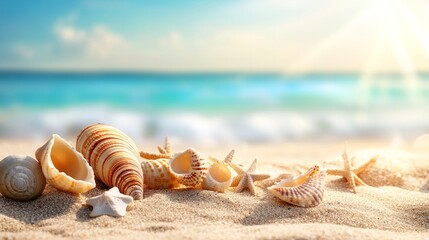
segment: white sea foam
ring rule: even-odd
[[[405,137],[416,137],[429,131],[429,113],[416,109],[392,109],[384,111],[368,111],[364,112],[344,111],[290,111],[252,112],[244,115],[240,114],[217,115],[188,112],[169,112],[148,114],[117,110],[106,107],[98,107],[75,108],[57,110],[35,111],[22,111],[18,109],[0,112],[0,137],[43,139],[54,133],[70,137],[76,136],[82,128],[89,124],[96,123],[104,123],[112,125],[122,130],[133,138],[139,144],[145,139],[161,139],[167,135],[178,140],[210,145],[240,142],[244,143],[257,142],[278,142],[289,140],[316,138],[338,138],[345,139],[360,136],[385,136],[390,137],[398,135]]]

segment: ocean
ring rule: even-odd
[[[107,73],[19,72],[0,72],[0,138],[46,138],[54,132],[64,136],[75,136],[86,125],[98,122],[114,125],[136,139],[161,139],[167,135],[173,138],[207,144],[214,144],[240,142],[250,143],[313,139],[348,139],[356,137],[391,137],[414,138],[429,131],[429,75],[419,75],[417,80],[411,81],[398,75],[378,75],[368,79],[356,74],[318,74],[296,75],[275,74],[213,73],[177,74],[155,73]]]

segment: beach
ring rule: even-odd
[[[249,239],[429,239],[429,185],[428,181],[429,163],[427,154],[414,151],[411,143],[397,144],[385,139],[348,139],[349,156],[356,156],[355,163],[359,165],[375,155],[379,155],[376,164],[365,172],[359,175],[369,186],[358,186],[356,195],[352,192],[345,180],[336,176],[327,176],[323,202],[314,208],[303,208],[290,205],[275,197],[265,188],[274,182],[270,179],[256,183],[257,189],[255,197],[247,190],[241,193],[230,192],[220,193],[205,190],[188,188],[161,190],[145,189],[144,199],[131,204],[125,217],[117,218],[106,216],[89,218],[91,207],[83,205],[87,198],[98,195],[108,189],[98,181],[96,188],[84,194],[79,195],[61,192],[48,185],[40,198],[26,202],[19,202],[0,197],[0,237],[7,239],[75,239],[80,238],[101,239]],[[281,174],[291,176],[296,175],[315,165],[339,169],[344,166],[341,157],[344,141],[295,141],[271,144],[257,144],[208,147],[203,145],[173,142],[174,151],[194,147],[203,154],[221,159],[233,148],[236,152],[233,162],[247,167],[255,157],[258,161],[257,172],[268,173],[274,178]],[[34,156],[34,151],[44,142],[15,140],[1,140],[2,156],[19,153]],[[155,151],[156,142],[148,142],[139,148],[150,151]]]

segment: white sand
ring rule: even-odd
[[[90,207],[82,205],[88,197],[100,194],[104,189],[102,185],[80,196],[58,191],[48,186],[40,198],[27,202],[17,202],[0,196],[0,236],[5,238],[34,239],[76,238],[111,239],[125,238],[132,239],[229,239],[233,238],[246,239],[281,239],[285,238],[308,239],[429,239],[429,233],[429,159],[428,155],[413,155],[407,146],[390,150],[388,142],[380,141],[349,141],[350,156],[357,152],[356,164],[360,163],[377,153],[382,154],[375,167],[361,175],[362,179],[374,187],[357,187],[358,193],[353,195],[344,179],[332,176],[328,177],[323,204],[313,208],[299,208],[280,201],[263,188],[264,182],[259,183],[256,198],[247,191],[240,193],[218,193],[196,189],[145,190],[144,200],[135,202],[130,208],[126,216],[122,218],[104,216],[89,219]],[[248,166],[254,158],[258,157],[258,171],[270,173],[274,177],[283,173],[296,174],[312,165],[325,163],[330,167],[342,167],[341,153],[343,144],[338,142],[312,143],[308,141],[280,144],[241,146],[236,148],[235,162]],[[2,140],[0,144],[0,157],[14,153],[32,154],[43,142],[8,141]],[[223,158],[232,147],[207,148],[193,145],[203,154]],[[150,143],[145,150],[155,150],[156,144]],[[173,146],[177,149],[184,149],[185,145]]]

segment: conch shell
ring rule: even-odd
[[[143,174],[140,163],[138,150],[133,140],[121,131],[111,126],[100,124],[96,124],[85,127],[78,136],[76,146],[77,150],[83,154],[93,168],[96,176],[100,180],[109,187],[117,187],[121,193],[128,195],[138,200],[143,198]]]
[[[186,186],[195,186],[201,183],[204,179],[206,175],[208,168],[208,164],[206,159],[202,155],[192,148],[189,148],[188,150],[176,154],[170,159],[169,164],[171,174],[176,178],[178,182]]]
[[[0,193],[4,196],[16,200],[25,201],[37,198],[42,194],[46,184],[46,180],[38,161],[28,156],[20,155],[11,155],[0,161]]]
[[[212,162],[208,170],[206,177],[203,181],[202,188],[206,190],[210,190],[218,192],[225,192],[226,189],[232,185],[233,179],[233,174],[228,164],[230,164],[232,160],[233,156],[235,152],[233,149],[222,162],[214,158],[210,158]]]
[[[161,158],[162,159],[150,160],[143,160],[141,164],[142,169],[145,177],[144,179],[144,183],[148,188],[155,189],[165,189],[177,187],[179,185],[174,175],[170,173],[169,164],[169,159]]]
[[[326,173],[325,171],[319,171],[319,166],[314,166],[305,173],[301,175],[289,179],[285,179],[274,185],[268,188],[269,191],[282,200],[290,204],[296,205],[302,207],[314,207],[318,205],[322,202],[324,193],[325,182],[324,180]]]
[[[43,173],[48,183],[52,186],[63,191],[75,193],[84,193],[95,187],[95,180],[93,171],[82,154],[78,152],[66,141],[56,134],[53,134],[46,144],[38,149],[35,154],[41,165]]]

